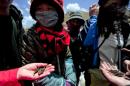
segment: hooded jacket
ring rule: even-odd
[[[64,17],[63,4],[63,0],[32,0],[31,3],[30,9],[30,13],[32,17],[32,18],[36,20],[35,14],[36,8],[36,7],[42,3],[47,3],[53,6],[54,6],[54,9],[55,7],[59,17],[59,19],[58,23],[62,23],[64,21]]]
[[[30,8],[30,12],[32,17],[37,21],[36,17],[35,19],[35,14],[36,8],[37,6],[43,3],[47,3],[55,8],[58,14],[59,19],[56,25],[50,29],[40,25],[38,21],[31,29],[29,29],[27,33],[26,32],[23,38],[24,40],[24,51],[23,55],[25,58],[25,63],[34,62],[43,62],[53,64],[55,67],[56,71],[48,76],[43,78],[43,79],[36,81],[35,84],[37,86],[75,86],[76,82],[76,79],[75,70],[73,66],[73,62],[72,60],[70,51],[68,47],[69,47],[70,38],[67,32],[63,30],[62,24],[64,17],[64,13],[62,8],[63,4],[63,0],[33,0]]]

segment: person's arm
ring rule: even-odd
[[[92,26],[90,26],[87,34],[83,43],[83,46],[86,46],[84,47],[94,44],[95,40],[96,42],[98,37],[98,32],[97,23],[96,21]]]
[[[22,85],[18,82],[17,78],[17,74],[18,68],[16,69],[7,70],[3,71],[0,71],[0,86],[20,86]]]
[[[96,5],[92,5],[89,9],[89,14],[90,18],[86,20],[86,21],[83,28],[80,33],[81,37],[82,43],[84,42],[89,30],[92,29],[89,27],[93,26],[93,23],[94,25],[97,21],[98,9],[100,8]]]
[[[101,71],[104,76],[108,81],[109,82],[112,84],[114,85],[112,86],[130,86],[130,80],[126,79],[124,78],[126,77],[120,77],[113,74],[115,73],[113,73],[109,70],[113,70],[113,67],[109,64],[103,61],[102,63],[101,61],[101,66],[100,67]]]
[[[90,18],[92,16],[97,16],[99,12],[99,6],[96,4],[94,4],[90,6],[89,9],[89,14]]]
[[[130,60],[130,49],[128,48],[122,48],[121,51],[123,56],[122,57],[122,61],[129,60]]]
[[[25,80],[36,80],[44,77],[48,75],[52,72],[54,71],[54,66],[53,66],[49,64],[50,65],[43,63],[30,63],[32,64],[28,64],[24,66],[19,68],[13,69],[8,70],[0,71],[0,86],[21,86],[22,82],[21,84],[20,81]],[[43,71],[41,74],[35,73],[36,69],[40,67],[45,67],[44,73]]]
[[[95,4],[91,5],[93,6],[90,6],[89,10],[89,14],[90,18],[88,20],[89,26],[93,25],[96,21],[97,23],[97,17],[99,9],[99,6]]]

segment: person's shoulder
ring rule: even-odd
[[[12,16],[15,21],[20,20],[24,19],[23,18],[23,16],[21,12],[16,6],[11,4],[9,8],[9,11],[11,18]]]

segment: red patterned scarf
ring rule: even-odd
[[[38,34],[41,41],[42,47],[46,50],[48,55],[51,56],[51,55],[58,54],[64,50],[66,46],[70,44],[70,37],[68,33],[62,28],[63,29],[59,32],[55,31],[53,31],[53,28],[47,29],[46,27],[40,26],[41,27],[35,28],[35,30]]]

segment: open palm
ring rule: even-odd
[[[121,77],[117,76],[110,71],[111,70],[113,70],[113,67],[109,64],[105,62],[101,62],[101,64],[100,68],[104,76],[109,82],[115,86],[125,86],[130,85],[130,80],[128,80],[123,77]]]
[[[28,64],[20,68],[19,69],[17,75],[18,80],[36,80],[40,78],[44,77],[48,75],[52,72],[54,71],[54,66],[53,66],[50,64],[48,65],[44,63],[30,63],[32,64]],[[46,65],[46,67],[43,73],[40,75],[38,73],[34,74],[37,68],[41,67],[45,67]]]

